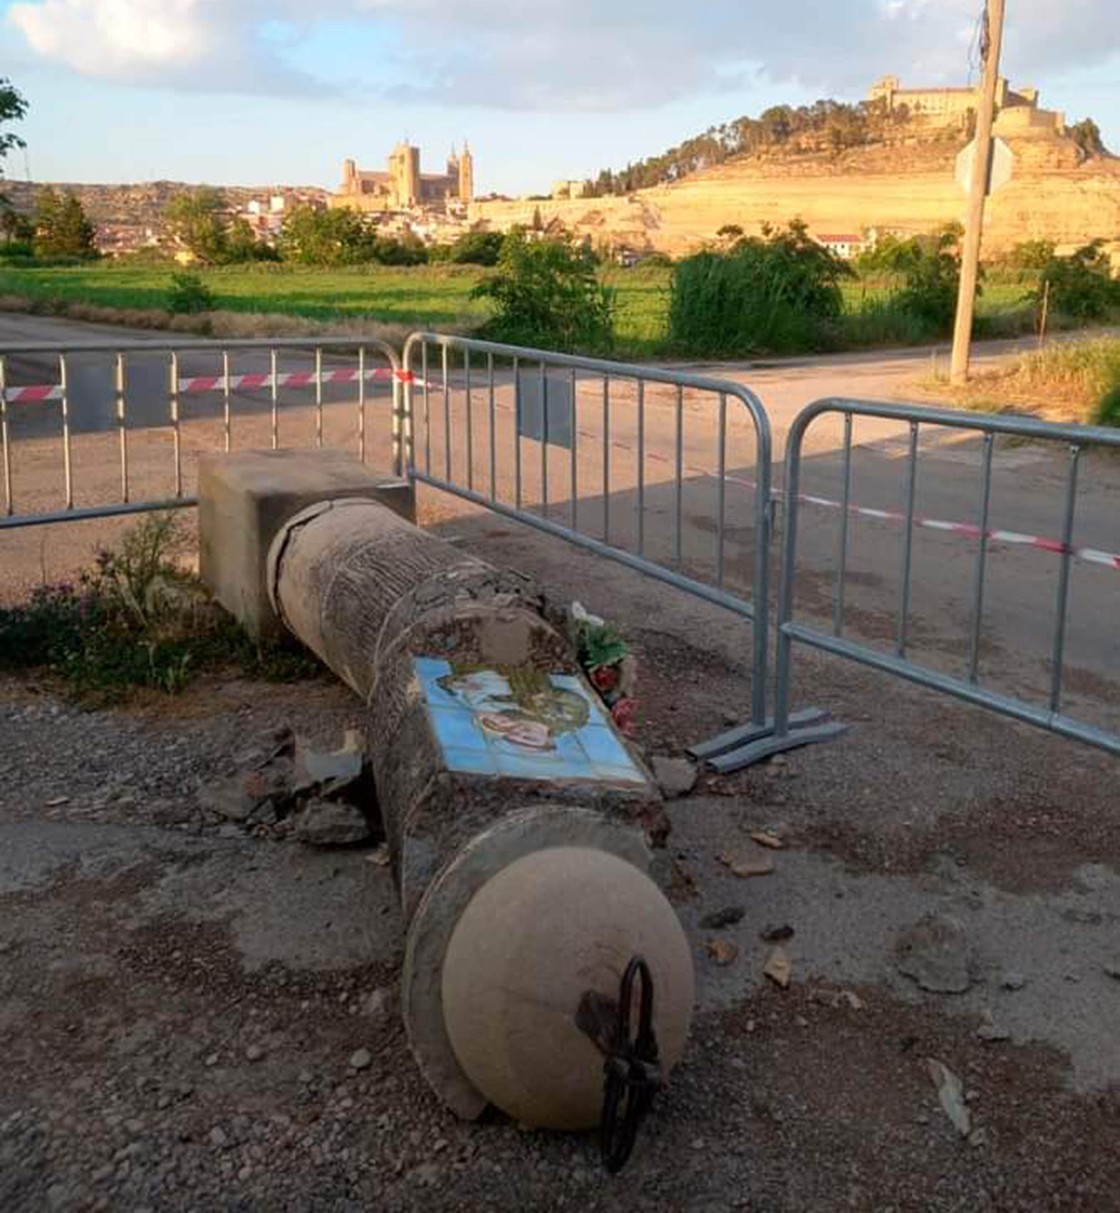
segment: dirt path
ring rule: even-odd
[[[0,1009],[7,1059],[0,1082],[0,1207],[6,1209],[497,1209],[1014,1210],[1120,1208],[1117,925],[1120,920],[1120,824],[1113,794],[1113,760],[829,662],[805,660],[803,686],[855,726],[843,740],[731,778],[703,776],[695,794],[672,803],[673,834],[656,867],[694,945],[700,1003],[689,1051],[621,1176],[610,1181],[599,1168],[592,1139],[523,1132],[500,1117],[460,1125],[434,1101],[407,1056],[395,1003],[401,936],[388,873],[364,850],[324,853],[246,834],[200,811],[198,786],[260,750],[285,723],[324,743],[357,719],[355,700],[329,681],[288,688],[216,681],[128,712],[83,714],[24,684],[0,689]],[[723,725],[745,700],[744,628],[725,615],[533,534],[458,518],[448,525],[478,548],[610,613],[634,640],[640,659],[646,752],[670,753]],[[929,912],[959,920],[969,949],[969,990],[955,995],[926,993],[895,967],[898,935]],[[718,856],[750,852],[759,827],[785,839],[771,876],[737,879]],[[933,1057],[960,1077],[972,1124],[963,1138],[941,1109],[927,1063]],[[761,976],[773,927],[792,927],[793,986],[782,992]],[[717,937],[739,949],[731,965],[716,966],[705,945]],[[732,907],[741,920],[717,930],[701,920]],[[359,1049],[370,1051],[368,1068],[350,1065]]]

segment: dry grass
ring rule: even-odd
[[[379,339],[400,347],[414,327],[409,325],[382,323],[365,317],[343,318],[327,321],[277,313],[252,313],[222,310],[193,315],[178,315],[163,309],[124,308],[73,301],[45,301],[25,296],[6,294],[0,296],[0,311],[56,316],[78,321],[228,339],[279,338],[305,336],[351,336],[367,339]],[[442,325],[442,330],[453,333],[469,331],[466,322],[460,325]]]
[[[1120,414],[1111,403],[1120,393],[1120,338],[1110,337],[1089,340],[1064,342],[1019,357],[997,367],[976,372],[965,389],[951,388],[943,371],[936,371],[918,384],[924,393],[966,408],[992,412],[1019,411],[1056,421],[1112,425],[1120,425]]]

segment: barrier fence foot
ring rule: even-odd
[[[765,724],[753,723],[735,727],[710,739],[686,748],[686,754],[698,761],[705,761],[758,740],[773,736],[775,727],[773,718],[768,718]],[[810,708],[790,715],[789,729],[798,729],[826,720],[829,714],[826,710]]]
[[[764,724],[750,724],[730,730],[711,739],[688,748],[686,752],[697,761],[704,762],[718,772],[729,773],[738,770],[781,752],[833,739],[846,731],[848,726],[840,722],[830,721],[828,711],[811,708],[790,715],[787,732],[777,735],[772,717]]]

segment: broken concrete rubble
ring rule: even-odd
[[[237,824],[259,835],[281,838],[289,836],[314,847],[350,845],[373,838],[379,831],[373,783],[359,731],[347,730],[342,747],[336,750],[319,750],[287,729],[261,757],[261,751],[249,756],[247,768],[200,787],[197,800],[203,811]]]

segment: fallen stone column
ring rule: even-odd
[[[647,961],[655,989],[653,1021],[665,1073],[682,1051],[691,1014],[693,979],[689,950],[675,913],[648,876],[647,835],[662,829],[664,810],[648,776],[632,758],[579,669],[567,640],[546,620],[541,595],[524,576],[496,569],[419,529],[371,499],[342,499],[315,504],[294,515],[276,531],[268,556],[266,582],[277,617],[360,695],[367,706],[367,741],[407,931],[401,998],[410,1044],[426,1079],[445,1102],[462,1117],[475,1117],[491,1102],[526,1124],[571,1129],[597,1125],[603,1104],[604,1060],[580,1008],[617,1003],[621,975],[635,954]]]

